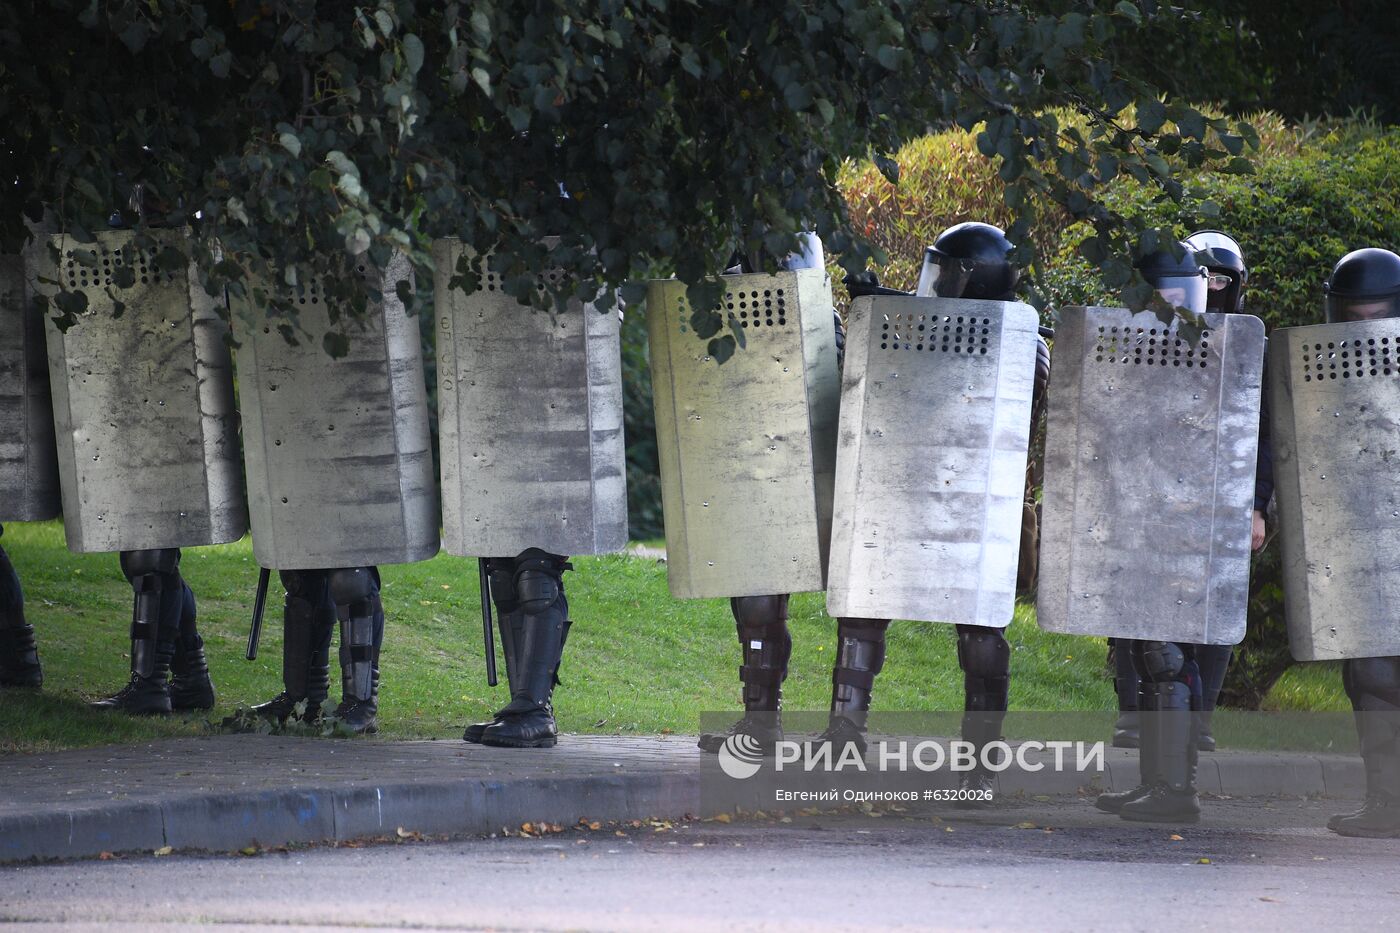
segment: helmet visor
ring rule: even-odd
[[[1326,312],[1328,322],[1366,321],[1376,319],[1400,317],[1400,296],[1395,295],[1374,297],[1349,297],[1329,294],[1326,299]]]
[[[920,297],[959,298],[963,296],[977,264],[970,260],[959,260],[946,257],[940,257],[926,253],[915,294]]]
[[[1207,296],[1208,292],[1207,277],[1202,274],[1192,276],[1168,276],[1158,279],[1154,284],[1157,294],[1167,303],[1174,307],[1179,307],[1195,313],[1204,313],[1207,309]]]

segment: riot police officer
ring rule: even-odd
[[[513,558],[491,558],[487,560],[488,585],[496,608],[511,696],[510,702],[495,713],[491,720],[468,725],[463,735],[464,741],[492,746],[521,748],[552,747],[557,744],[557,728],[553,713],[552,699],[570,623],[562,573],[573,568],[566,556],[552,554],[539,548],[530,548]]]
[[[1206,311],[1216,313],[1244,313],[1244,288],[1248,281],[1248,270],[1241,247],[1233,238],[1219,231],[1203,230],[1192,234],[1183,241],[1202,260],[1207,272]],[[1211,727],[1211,720],[1232,654],[1232,647],[1223,645],[1196,645],[1195,658],[1201,677],[1201,697],[1197,720],[1197,740],[1200,751],[1215,751],[1216,744]],[[1130,647],[1120,642],[1114,649],[1115,675],[1114,682],[1121,715],[1114,729],[1113,744],[1117,747],[1138,747],[1138,693],[1140,684],[1133,666]],[[1263,544],[1265,533],[1265,514],[1273,491],[1272,460],[1268,427],[1267,403],[1263,404],[1261,414],[1251,546],[1257,551]]]
[[[179,572],[180,554],[178,547],[120,552],[120,567],[135,592],[131,630],[131,677],[126,686],[112,696],[91,703],[94,708],[140,715],[211,709],[216,701],[201,638],[196,626],[196,605],[193,593]]]
[[[1140,785],[1124,792],[1100,794],[1095,803],[1099,809],[1118,814],[1125,819],[1148,822],[1196,822],[1200,811],[1195,785],[1198,750],[1197,733],[1198,723],[1193,714],[1201,709],[1203,690],[1198,645],[1166,641],[1118,640],[1119,651],[1126,646],[1138,681],[1138,707],[1142,715],[1139,759]],[[1213,275],[1198,263],[1192,249],[1183,242],[1176,251],[1156,251],[1139,262],[1138,269],[1166,303],[1199,314],[1207,311]],[[1252,546],[1257,548],[1263,540],[1262,514],[1255,511]],[[1256,473],[1256,506],[1261,491]]]
[[[383,640],[385,615],[380,597],[380,579],[377,566],[279,571],[280,579],[286,591],[284,606],[283,691],[267,702],[252,707],[251,713],[280,725],[290,722],[317,724],[323,720],[323,706],[329,695],[329,654],[332,637],[338,622],[342,633],[339,653],[342,681],[342,700],[333,713],[338,730],[354,734],[371,734],[377,731],[378,662]]]
[[[702,750],[716,754],[729,734],[742,733],[754,737],[762,748],[770,750],[782,737],[779,715],[782,703],[782,684],[786,679],[793,643],[788,627],[790,593],[730,598],[731,608],[742,653],[740,676],[745,715],[726,732],[701,734],[698,744]],[[823,245],[816,233],[803,233],[799,251],[784,257],[778,264],[782,270],[820,269],[825,266]],[[742,254],[735,254],[725,274],[740,274],[761,271],[761,263],[755,264]],[[839,361],[843,349],[844,329],[838,312],[834,320]]]
[[[1400,656],[1345,659],[1342,663],[1343,684],[1354,711],[1366,781],[1366,795],[1363,805],[1355,812],[1331,816],[1327,828],[1342,835],[1378,838],[1400,838]],[[1386,249],[1370,248],[1350,252],[1337,263],[1325,287],[1327,323],[1400,317],[1400,256]]]
[[[42,685],[43,676],[34,636],[34,628],[25,620],[23,595],[19,578],[4,548],[0,546],[0,687],[22,687],[37,688]],[[0,526],[0,535],[4,527]]]
[[[993,786],[992,773],[983,766],[984,746],[1001,738],[1001,727],[1009,703],[1010,647],[1001,629],[967,624],[957,624],[958,659],[964,678],[964,713],[961,738],[973,745],[979,766],[961,776],[962,789],[978,791],[958,798],[959,807],[980,806],[989,801]],[[1001,229],[985,223],[967,222],[948,228],[926,249],[917,296],[1005,301],[1014,301],[1019,272],[1009,257],[1014,247]],[[853,744],[864,754],[866,725],[874,681],[885,663],[887,619],[844,618],[838,619],[829,726],[817,741],[844,745]],[[1042,336],[1038,339],[1032,425],[1041,413],[1049,370],[1049,348]],[[852,294],[904,294],[878,286],[869,276],[863,281],[849,280]]]

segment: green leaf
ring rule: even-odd
[[[1130,0],[1119,0],[1114,9],[1115,13],[1128,19],[1136,25],[1142,24],[1142,13],[1138,6]]]
[[[423,44],[420,38],[414,34],[409,34],[404,37],[402,45],[406,66],[410,74],[416,75],[423,66],[425,53]]]
[[[349,341],[346,335],[338,332],[328,332],[323,336],[322,346],[327,354],[336,359],[346,356],[349,349]]]
[[[478,67],[471,68],[471,78],[488,98],[492,96],[492,87],[490,75],[484,68]]]
[[[278,137],[280,145],[290,153],[294,157],[299,157],[302,150],[301,141],[293,130],[288,129],[280,133]]]
[[[736,341],[733,335],[727,334],[710,340],[707,346],[707,352],[717,363],[721,365],[733,356],[736,348]]]

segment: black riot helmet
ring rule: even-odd
[[[1244,289],[1248,279],[1248,272],[1240,246],[1233,238],[1219,231],[1203,230],[1190,235],[1183,243],[1199,254],[1205,254],[1205,266],[1208,271],[1207,307],[1209,311],[1232,313],[1242,312],[1244,308]]]
[[[1185,243],[1177,245],[1183,254],[1179,257],[1170,249],[1158,250],[1140,259],[1137,263],[1137,269],[1167,303],[1199,314],[1207,311],[1207,270],[1195,261],[1193,252]]]
[[[1324,287],[1326,299],[1326,318],[1329,323],[1385,318],[1400,317],[1400,256],[1388,250],[1379,248],[1365,248],[1348,253],[1337,263]]]
[[[978,222],[964,222],[948,228],[926,249],[916,292],[919,297],[933,297],[1002,300],[1012,300],[1019,273],[1008,257],[1013,247],[1002,230],[992,225]]]

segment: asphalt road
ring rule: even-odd
[[[1394,929],[1400,925],[1400,840],[1345,840],[1320,828],[1335,804],[1303,801],[1208,800],[1210,822],[1189,829],[1130,825],[1093,811],[1084,800],[1012,803],[974,816],[947,810],[883,814],[798,814],[789,818],[572,829],[531,838],[431,840],[239,855],[169,855],[0,868],[0,920],[25,923],[25,929],[139,929],[219,923],[222,929],[344,928],[638,930],[1017,928],[1030,930],[1217,929],[1317,930]]]

